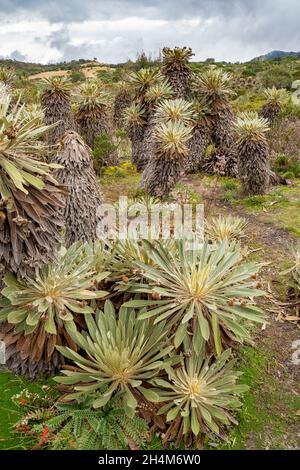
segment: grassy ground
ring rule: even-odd
[[[254,344],[242,347],[238,354],[239,366],[244,373],[242,380],[251,387],[246,395],[242,409],[238,416],[239,426],[232,428],[228,437],[228,442],[210,441],[206,443],[207,448],[244,449],[295,449],[300,447],[300,366],[292,363],[293,342],[300,338],[299,325],[283,321],[278,309],[268,300],[264,306],[268,316],[268,323],[264,329],[253,332]],[[278,275],[289,264],[289,248],[300,235],[300,182],[294,181],[291,187],[274,187],[267,196],[243,199],[239,195],[239,187],[235,180],[196,175],[188,177],[178,186],[176,196],[182,194],[189,197],[192,202],[204,202],[206,215],[227,214],[239,214],[248,220],[247,236],[250,248],[258,250],[251,255],[255,260],[271,263],[264,270],[264,284],[270,289],[277,300],[284,300],[286,293],[285,278]],[[12,426],[20,417],[22,408],[11,401],[11,397],[26,387],[33,391],[41,391],[41,384],[32,384],[4,372],[0,374],[0,449],[30,448],[31,442],[21,439],[11,432]],[[119,195],[133,196],[138,186],[140,176],[130,170],[104,175],[100,180],[105,202],[115,202]],[[148,448],[159,448],[159,442],[155,438]]]
[[[49,385],[51,381],[47,381],[27,382],[24,378],[18,377],[8,372],[0,372],[0,450],[22,450],[30,448],[36,443],[36,440],[32,438],[28,438],[14,431],[14,425],[19,421],[23,414],[23,408],[26,401],[26,395],[24,391],[35,394],[42,399],[47,396]],[[45,391],[44,387],[48,387]]]
[[[255,215],[258,220],[262,222],[269,222],[280,228],[286,229],[295,236],[300,237],[300,181],[295,179],[290,187],[287,186],[273,187],[266,196],[253,196],[245,198],[240,198],[240,189],[238,184],[230,178],[226,178],[224,182],[219,180],[217,184],[217,190],[219,199],[249,214]],[[216,177],[209,178],[205,177],[206,184],[212,187],[215,183]]]
[[[299,432],[299,418],[300,400],[299,391],[286,387],[285,380],[289,381],[288,373],[278,366],[277,360],[272,353],[272,347],[263,347],[258,343],[259,348],[245,347],[240,352],[240,362],[239,369],[244,373],[242,381],[250,387],[250,391],[245,395],[242,411],[238,417],[239,426],[234,427],[229,436],[229,442],[222,448],[229,449],[294,449],[299,448],[300,437]]]

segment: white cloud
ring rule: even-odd
[[[14,51],[18,51],[24,56],[26,61],[41,62],[46,63],[49,61],[55,61],[61,59],[61,53],[50,46],[50,38],[53,33],[59,29],[59,25],[50,23],[46,20],[38,20],[29,21],[23,20],[15,22],[7,22],[1,25],[0,34],[0,56],[5,57],[9,57]]]

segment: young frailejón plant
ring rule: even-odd
[[[32,378],[44,375],[53,375],[61,366],[64,362],[63,357],[55,350],[56,345],[68,344],[72,349],[77,349],[76,345],[70,336],[70,330],[75,328],[75,322],[84,325],[84,318],[82,314],[92,314],[93,310],[88,304],[91,300],[104,297],[108,293],[100,290],[95,291],[95,284],[103,280],[108,275],[107,271],[96,273],[94,269],[94,257],[89,255],[81,243],[76,243],[67,250],[62,248],[53,262],[40,268],[34,276],[19,279],[12,274],[7,274],[4,278],[5,287],[2,291],[0,322],[8,322],[1,335],[6,345],[6,366],[14,372]]]
[[[159,414],[166,414],[166,421],[171,423],[164,435],[163,441],[166,442],[171,438],[175,440],[178,447],[183,440],[189,447],[193,441],[198,448],[202,447],[202,439],[203,435],[215,434],[220,436],[225,427],[233,423],[238,424],[230,412],[235,411],[242,405],[238,396],[248,390],[248,386],[236,384],[241,373],[233,370],[235,360],[229,361],[231,354],[230,349],[213,361],[211,357],[206,357],[203,351],[198,354],[187,355],[180,366],[175,369],[170,368],[168,372],[168,380],[154,379],[153,383],[159,387],[159,392],[160,401],[167,402],[159,409]]]
[[[205,224],[205,232],[208,236],[211,241],[216,242],[221,242],[225,240],[229,242],[236,240],[244,236],[244,230],[247,224],[245,219],[229,215],[225,217],[222,216],[209,218]]]
[[[155,247],[147,241],[149,255],[155,262],[155,267],[138,261],[134,264],[143,271],[143,280],[148,279],[148,284],[132,283],[130,287],[131,292],[149,294],[153,300],[132,300],[124,304],[125,307],[134,308],[148,307],[147,311],[139,314],[139,319],[153,318],[155,324],[163,320],[167,321],[169,331],[173,331],[173,339],[176,349],[183,343],[190,348],[190,340],[196,353],[200,351],[203,343],[207,342],[207,348],[219,355],[225,349],[234,341],[241,342],[251,336],[245,325],[245,320],[265,323],[263,312],[254,303],[253,298],[264,295],[264,292],[256,287],[258,283],[256,279],[259,267],[254,263],[247,263],[241,264],[242,256],[238,245],[225,242],[217,245],[211,245],[206,241],[200,249],[191,250],[185,241],[177,241],[177,251],[167,251],[159,241]]]
[[[172,362],[172,358],[168,357],[174,348],[168,343],[166,326],[163,321],[158,325],[154,325],[147,320],[138,322],[138,315],[132,311],[121,307],[117,320],[114,305],[106,300],[103,311],[98,311],[95,316],[85,315],[88,333],[72,332],[72,338],[84,353],[80,354],[75,352],[71,348],[58,346],[58,351],[76,364],[75,368],[63,370],[64,376],[55,377],[55,380],[60,383],[73,386],[75,392],[65,396],[66,401],[76,399],[91,393],[94,397],[93,404],[94,408],[100,408],[106,405],[116,392],[120,392],[123,402],[124,411],[128,416],[133,416],[140,400],[158,401],[158,395],[147,386],[153,378],[158,376],[159,372],[169,367]],[[106,391],[102,391],[104,385],[108,387]]]
[[[185,165],[184,161],[187,156],[188,152],[187,142],[191,135],[191,128],[186,126],[180,122],[169,122],[165,124],[157,124],[154,129],[154,134],[155,144],[154,153],[149,163],[145,169],[142,179],[142,186],[152,196],[163,198],[169,194],[184,172]]]
[[[66,203],[64,211],[65,229],[65,245],[69,246],[76,241],[93,241],[97,239],[97,226],[100,220],[100,216],[97,212],[102,203],[102,198],[99,184],[94,170],[91,150],[77,133],[72,131],[65,134],[64,138],[60,141],[60,147],[57,154],[52,160],[62,167],[55,172],[55,177],[68,188],[69,193],[66,199]]]
[[[188,63],[192,56],[194,55],[191,48],[183,47],[184,48],[176,47],[173,49],[166,47],[162,49],[162,72],[169,82],[174,90],[174,94],[176,98],[187,98],[189,91],[192,74],[192,71]]]
[[[50,172],[58,166],[39,161],[39,158],[45,147],[41,140],[45,133],[49,131],[49,126],[41,126],[39,117],[29,117],[24,115],[24,105],[20,105],[19,101],[11,108],[11,97],[3,92],[0,97],[0,224],[0,260],[5,269],[23,275],[29,272],[37,266],[47,262],[54,256],[56,247],[60,241],[60,233],[63,221],[59,210],[64,206],[66,190],[54,180]]]
[[[44,121],[46,125],[56,124],[47,134],[48,140],[48,144],[52,146],[58,143],[59,139],[64,135],[66,131],[75,130],[75,125],[74,116],[71,107],[71,82],[65,77],[52,77],[43,79],[42,82],[41,104],[44,111]]]
[[[241,182],[244,195],[262,195],[266,193],[269,187],[270,178],[269,155],[269,148],[266,134],[269,129],[267,120],[258,116],[256,112],[248,112],[239,117],[235,125],[236,133],[236,144],[239,157],[238,164],[238,176]]]

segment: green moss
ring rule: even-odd
[[[263,207],[266,203],[268,199],[268,197],[263,195],[255,195],[253,196],[248,196],[237,202],[239,204],[241,204],[247,207],[254,208],[263,208]]]
[[[299,178],[300,176],[300,164],[298,158],[294,156],[294,157],[282,154],[279,154],[274,160],[273,164],[273,168],[275,172],[282,174],[286,179]]]
[[[230,190],[226,190],[221,196],[221,198],[224,202],[229,203],[233,203],[236,198],[236,194],[235,191]]]
[[[233,427],[229,435],[228,443],[221,445],[222,449],[283,449],[287,447],[283,435],[291,434],[289,437],[289,442],[291,446],[297,446],[296,442],[297,438],[294,434],[293,428],[288,429],[287,424],[296,425],[297,419],[296,412],[299,408],[300,404],[300,397],[292,394],[292,392],[285,394],[282,393],[282,386],[278,380],[268,372],[268,367],[273,361],[272,356],[270,351],[260,350],[248,346],[241,349],[239,356],[239,363],[238,368],[244,373],[240,382],[249,385],[249,391],[244,395],[243,406],[240,412],[236,417],[239,422],[238,426]]]
[[[202,199],[200,195],[197,191],[191,189],[186,185],[183,183],[178,182],[180,183],[177,183],[175,189],[172,193],[172,195],[170,199],[175,202],[184,203],[196,204],[201,203]]]
[[[229,180],[223,183],[222,188],[225,190],[236,190],[238,189],[238,185],[237,182]]]
[[[292,234],[300,238],[300,210],[298,206],[289,205],[288,210],[282,211],[284,210],[279,210],[274,214],[265,214],[262,216],[262,220],[267,222],[271,222],[278,226],[278,227],[283,228],[287,230]]]
[[[300,236],[300,210],[299,212],[300,204],[299,202],[300,198],[300,188],[281,187],[283,188],[273,190],[270,194],[264,195],[249,196],[241,199],[237,199],[233,201],[236,205],[241,205],[248,209],[252,213],[256,213],[260,212],[259,217],[260,221],[271,223],[280,228],[285,228],[295,235]]]
[[[255,213],[260,212],[258,217],[260,221],[274,224],[274,226],[285,229],[300,238],[300,187],[282,187],[271,192],[270,194],[262,196],[254,196],[234,201],[237,205],[242,205],[250,210],[250,211]]]
[[[226,449],[245,449],[247,438],[254,428],[258,431],[263,428],[263,426],[266,417],[264,413],[257,409],[255,397],[255,391],[257,390],[259,378],[266,366],[266,359],[263,353],[250,347],[246,347],[241,352],[239,369],[244,373],[240,382],[249,386],[249,391],[244,395],[243,406],[241,413],[237,417],[239,421],[239,425],[232,430],[229,437],[229,443],[222,447]]]

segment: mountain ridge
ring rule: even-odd
[[[254,61],[261,60],[261,61],[278,59],[288,57],[293,57],[295,58],[300,57],[300,52],[291,51],[273,50],[263,55],[253,58],[252,61]]]

